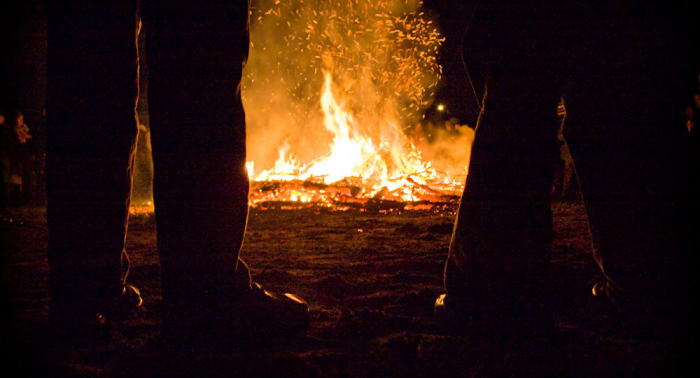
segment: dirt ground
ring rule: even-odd
[[[657,319],[643,315],[618,324],[597,307],[590,290],[598,271],[590,255],[584,208],[574,201],[553,203],[555,232],[553,250],[556,333],[551,339],[493,342],[476,323],[458,332],[438,321],[433,314],[433,302],[442,291],[442,272],[455,215],[410,211],[388,214],[347,211],[343,212],[252,210],[242,258],[251,266],[255,280],[275,289],[283,288],[308,300],[313,320],[307,332],[296,337],[236,347],[233,339],[230,347],[170,349],[159,344],[161,302],[154,216],[145,215],[133,216],[126,245],[132,264],[130,281],[143,291],[144,308],[102,341],[86,345],[63,345],[47,338],[48,296],[47,234],[44,208],[10,209],[7,213],[12,222],[3,226],[1,264],[4,318],[3,357],[16,367],[17,376],[280,376],[292,377],[433,376],[553,376],[614,377],[669,376],[676,364],[673,342],[655,326]]]

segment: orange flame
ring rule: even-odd
[[[251,35],[251,55],[242,89],[249,122],[249,151],[264,168],[270,168],[269,144],[278,145],[276,161],[271,169],[255,173],[255,161],[249,161],[246,166],[254,188],[250,204],[279,201],[326,203],[355,203],[375,199],[409,202],[423,200],[439,202],[461,194],[464,178],[438,173],[406,134],[403,127],[414,128],[415,137],[420,134],[419,118],[429,103],[442,71],[436,57],[443,40],[432,20],[421,10],[421,1],[382,0],[341,2],[323,1],[305,5],[305,0],[261,0],[254,13]],[[434,163],[445,171],[446,154],[439,152],[449,149],[448,142],[439,146],[414,138],[415,143],[435,159]],[[465,166],[462,159],[448,166],[452,175]],[[469,148],[454,142],[458,152]],[[294,146],[297,157],[292,153],[290,145]]]
[[[456,184],[445,177],[440,180],[438,173],[432,168],[430,162],[424,162],[419,151],[402,132],[396,120],[389,115],[382,122],[381,130],[384,138],[377,144],[368,136],[361,134],[352,113],[347,110],[344,101],[337,99],[342,95],[334,86],[330,72],[324,72],[325,80],[321,97],[321,106],[324,116],[324,124],[327,130],[333,134],[333,140],[327,155],[307,165],[300,165],[288,151],[290,146],[286,143],[278,149],[278,158],[273,169],[264,171],[257,175],[254,174],[254,162],[248,162],[248,171],[252,181],[271,181],[312,180],[319,183],[331,184],[347,178],[357,178],[362,184],[362,191],[356,196],[363,198],[374,196],[382,189],[397,200],[408,201],[416,201],[420,199],[411,188],[412,186],[433,184],[452,186]],[[308,202],[312,200],[309,195],[305,195],[296,190],[292,190],[286,199],[293,201]]]

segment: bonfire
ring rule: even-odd
[[[451,159],[446,165],[442,146],[441,170],[435,168],[436,151],[418,132],[409,137],[410,131],[420,129],[424,110],[433,105],[432,96],[442,73],[437,58],[442,39],[435,23],[421,10],[422,1],[354,1],[262,0],[251,12],[251,51],[241,88],[247,115],[249,160],[247,166],[251,184],[250,206],[262,209],[316,207],[338,210],[354,209],[384,211],[414,209],[454,209],[462,192],[468,161]],[[460,138],[453,148],[461,152],[470,148],[469,138]]]

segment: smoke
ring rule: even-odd
[[[325,71],[331,73],[335,85],[334,89],[357,121],[357,132],[378,142],[390,139],[406,140],[402,130],[419,122],[425,108],[429,105],[441,71],[436,56],[442,42],[436,26],[420,8],[422,4],[417,0],[350,0],[346,1],[312,0],[254,0],[251,9],[251,49],[242,84],[243,99],[246,112],[248,139],[248,161],[255,161],[255,171],[271,168],[278,157],[277,147],[287,144],[299,162],[306,163],[327,154],[333,136],[324,128],[320,100]]]
[[[470,127],[457,125],[453,122],[447,121],[444,125],[436,126],[430,130],[430,137],[415,138],[414,142],[418,149],[422,151],[423,156],[426,160],[430,161],[434,169],[445,174],[452,179],[456,179],[459,184],[464,184],[471,153],[471,149],[475,136],[475,131]]]

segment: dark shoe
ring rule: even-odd
[[[612,282],[605,279],[594,284],[591,291],[593,295],[590,304],[590,310],[584,318],[591,322],[591,327],[613,330],[617,330],[627,327],[634,316],[635,311],[632,310],[631,303],[626,295],[619,286]]]
[[[310,316],[307,302],[294,294],[286,293],[276,293],[265,290],[260,284],[254,282],[236,305],[236,311],[241,319],[242,323],[258,334],[271,336],[295,333],[306,329],[310,320]]]
[[[119,320],[124,318],[142,306],[143,302],[139,289],[132,285],[127,284],[124,287],[121,294],[110,310],[105,314],[111,317],[114,317]]]
[[[196,303],[171,303],[165,308],[163,327],[164,338],[169,344],[189,347],[194,345],[203,346],[209,345],[224,346],[235,346],[258,342],[259,340],[291,336],[305,331],[310,321],[310,316],[307,303],[296,295],[285,293],[276,293],[265,290],[258,283],[253,283],[236,292],[228,293],[221,297],[215,296]]]
[[[75,302],[68,304],[63,302],[59,305],[52,305],[49,326],[53,335],[62,339],[77,339],[89,340],[105,336],[115,323],[122,321],[140,307],[143,302],[138,289],[131,285],[125,285],[120,295],[105,308],[98,310],[94,308],[90,309],[85,303]]]
[[[436,300],[434,306],[434,312],[437,317],[442,319],[448,316],[448,309],[446,306],[445,302],[446,298],[446,294],[441,294]]]
[[[447,325],[452,327],[461,328],[467,325],[473,321],[471,314],[466,309],[458,308],[450,299],[446,294],[441,294],[436,300],[434,304],[434,312],[435,316]]]
[[[59,318],[54,316],[50,317],[49,330],[49,336],[48,340],[52,349],[78,348],[83,347],[91,347],[109,338],[111,328],[106,321],[106,317],[102,314],[92,313],[93,314],[75,313],[69,320],[64,317]]]
[[[612,281],[606,280],[606,281],[595,283],[592,289],[593,296],[599,298],[616,312],[623,315],[629,311],[629,299],[620,287]]]
[[[550,337],[554,331],[554,322],[550,311],[545,308],[522,307],[510,312],[491,311],[487,312],[482,309],[475,309],[464,303],[454,301],[446,294],[442,294],[436,300],[434,306],[434,313],[440,320],[454,332],[461,332],[467,330],[473,333],[483,331],[491,338],[511,339],[540,337]]]

